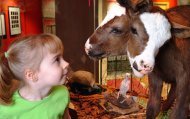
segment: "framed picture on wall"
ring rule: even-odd
[[[21,34],[21,30],[20,17],[20,8],[16,7],[9,7],[9,15],[10,29],[10,34],[13,35]]]
[[[5,20],[5,16],[4,13],[0,13],[0,34],[1,38],[5,36],[6,34]]]

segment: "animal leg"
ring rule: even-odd
[[[189,82],[190,82],[188,76],[184,73],[182,74],[181,72],[180,78],[179,76],[177,80],[176,93],[176,103],[174,109],[173,109],[171,114],[170,117],[172,119],[187,119],[189,102],[189,91],[190,93]]]
[[[175,93],[176,89],[176,84],[174,83],[172,83],[171,86],[169,93],[166,100],[164,101],[161,107],[162,112],[163,111],[166,111],[170,109],[172,105],[173,104],[176,97]]]
[[[155,119],[157,115],[158,115],[160,111],[161,101],[161,93],[163,85],[163,82],[160,77],[156,75],[156,74],[152,72],[153,73],[149,74],[149,79],[148,77],[149,85],[149,98],[147,106],[146,118],[149,119]]]

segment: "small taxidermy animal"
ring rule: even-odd
[[[126,94],[130,87],[130,82],[131,84],[130,78],[129,80],[130,74],[128,73],[127,72],[125,77],[122,81],[120,87],[120,89],[118,93],[124,97],[126,97]]]
[[[88,86],[93,87],[95,83],[94,75],[90,72],[81,70],[80,70],[78,71],[77,71],[72,74],[70,79],[69,80],[70,83],[74,83],[73,82],[82,84]]]
[[[102,91],[102,87],[95,84],[95,81],[94,76],[91,72],[80,70],[78,71],[77,71],[71,74],[71,78],[69,80],[69,85],[71,89],[72,92],[77,93],[84,95],[87,95],[99,93]]]
[[[131,82],[129,78],[130,76],[129,72],[128,74],[127,72],[126,75],[124,79],[122,80],[118,94],[117,98],[118,98],[119,100],[120,96],[123,96],[121,97],[125,99],[124,100],[120,102],[123,103],[127,97],[127,94],[126,94],[130,87]]]

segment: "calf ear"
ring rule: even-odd
[[[145,12],[150,11],[151,7],[152,9],[153,4],[152,0],[117,0],[117,1],[121,6],[125,7],[128,12],[134,14],[139,14]]]
[[[172,24],[172,34],[178,38],[190,38],[190,26],[185,26],[181,24],[175,22],[171,22]]]
[[[117,1],[121,6],[126,7],[130,4],[126,2],[129,2],[129,0],[117,0]]]
[[[172,34],[178,38],[190,38],[190,15],[188,15],[186,14],[190,14],[190,7],[188,6],[177,6],[179,7],[175,7],[170,9],[166,11],[167,16],[170,21],[172,25]]]

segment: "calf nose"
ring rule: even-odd
[[[90,39],[88,39],[85,44],[85,49],[90,49],[92,47],[90,43]]]
[[[86,47],[85,46],[85,51],[88,56],[88,54],[90,49]]]
[[[148,65],[148,64],[144,64],[146,65],[143,65],[144,70],[148,71],[152,71],[153,68],[151,68],[153,67]]]
[[[142,60],[140,61],[140,65],[142,68],[142,70],[148,71],[152,71],[153,68],[151,64],[150,63],[146,63]]]
[[[138,71],[139,71],[138,68],[138,66],[136,62],[137,61],[133,62],[133,68]]]
[[[94,52],[92,51],[88,51],[88,55],[90,56],[94,56]]]

